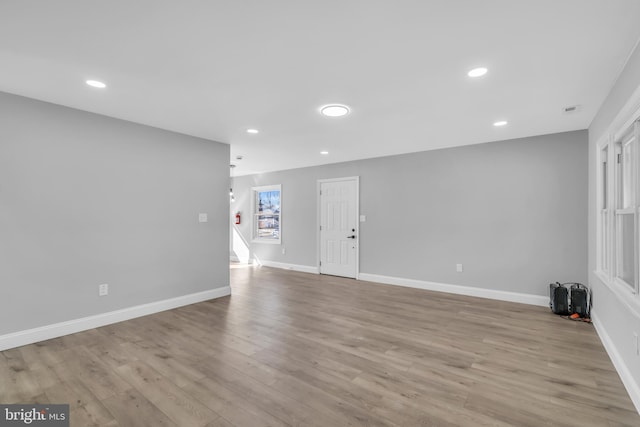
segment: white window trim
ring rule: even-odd
[[[271,185],[255,187],[252,187],[252,211],[251,209],[252,217],[252,243],[261,243],[281,245],[282,243],[282,238],[283,196],[281,183],[276,185]],[[257,219],[258,215],[257,210],[257,193],[267,191],[276,191],[280,191],[280,196],[279,231],[277,239],[265,238],[261,238],[257,236]]]
[[[611,199],[612,189],[610,177],[611,159],[611,150],[610,137],[605,137],[596,145],[597,151],[596,160],[597,164],[596,171],[596,247],[596,268],[595,273],[604,281],[609,282],[611,279],[611,236],[610,232],[611,226]],[[603,230],[602,227],[602,218],[603,194],[607,194],[607,206],[606,213],[608,229],[607,238],[606,242],[602,241]],[[602,164],[604,160],[607,162],[607,187],[605,192],[602,187],[603,177]],[[606,252],[607,257],[606,264],[609,268],[604,270],[602,263],[604,256],[603,252]],[[606,148],[607,152],[607,158],[603,159],[603,153]]]
[[[634,244],[636,249],[635,272],[635,284],[634,289],[616,277],[616,263],[614,251],[615,247],[615,230],[616,224],[614,219],[616,210],[615,200],[617,183],[615,161],[615,142],[622,140],[632,126],[635,126],[637,151],[633,159],[634,163],[634,172],[635,194],[636,200],[640,202],[640,130],[640,125],[635,123],[640,121],[640,87],[638,87],[612,122],[605,133],[596,144],[596,225],[596,263],[594,273],[602,282],[618,299],[625,306],[639,318],[640,316],[640,224],[638,224],[640,216],[640,203],[637,203],[632,211],[637,207],[638,211],[636,215],[636,238]],[[608,146],[608,167],[607,192],[608,238],[608,242],[602,242],[602,223],[601,219],[602,193],[602,150]],[[602,251],[608,248],[608,271],[602,270]]]
[[[612,233],[612,238],[615,246],[611,247],[612,251],[612,256],[615,262],[612,266],[613,281],[618,285],[625,288],[634,295],[638,295],[638,266],[640,262],[640,257],[638,257],[638,241],[640,237],[638,230],[637,217],[636,213],[638,196],[638,153],[638,122],[639,116],[630,126],[620,132],[620,136],[612,141],[614,149],[613,153],[614,166],[613,171],[608,174],[614,178],[614,195],[615,199],[612,208],[613,222],[609,227]],[[635,256],[633,268],[633,283],[629,283],[618,276],[621,265],[621,259],[617,258],[621,247],[621,243],[618,239],[619,233],[619,220],[625,215],[633,215],[634,225],[633,252]],[[618,206],[623,198],[622,192],[620,188],[623,176],[619,175],[621,165],[616,157],[624,154],[625,144],[630,144],[630,167],[633,175],[630,178],[632,190],[631,199],[631,207],[623,208]],[[620,146],[620,152],[618,152],[618,146]]]

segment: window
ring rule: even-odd
[[[637,288],[636,277],[637,259],[635,247],[638,236],[636,225],[637,210],[636,199],[636,183],[634,177],[637,172],[637,159],[635,159],[637,150],[637,140],[634,127],[623,138],[615,142],[615,175],[616,179],[615,192],[616,205],[615,210],[615,279],[635,292]]]
[[[253,241],[281,244],[281,185],[274,185],[272,186],[256,187],[252,188],[253,196]]]
[[[636,121],[611,138],[604,144],[600,144],[598,159],[597,238],[598,238],[597,249],[598,273],[605,282],[621,295],[632,293],[636,294],[634,298],[640,304],[638,273],[640,269],[640,231],[638,222],[640,211],[640,122]]]

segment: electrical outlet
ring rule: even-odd
[[[207,213],[199,213],[198,219],[200,223],[204,223],[208,222],[208,217]]]
[[[463,264],[459,264],[461,263],[457,264],[456,265],[456,272],[460,273],[463,272]]]
[[[109,284],[100,284],[99,287],[99,296],[104,296],[108,295],[109,290],[108,289]]]
[[[282,249],[282,253],[283,255],[286,254],[286,249],[284,246]]]

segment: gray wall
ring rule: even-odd
[[[237,199],[230,209],[242,211],[243,223],[238,229],[247,241],[251,241],[250,190],[252,186],[282,184],[283,213],[282,246],[251,242],[251,253],[262,260],[308,266],[317,266],[317,223],[316,180],[325,178],[360,176],[360,213],[366,215],[366,222],[360,224],[360,272],[395,277],[548,296],[548,283],[555,281],[586,281],[587,247],[587,131],[573,132],[372,159],[235,178],[234,189]],[[455,273],[456,262],[464,265],[464,273]]]
[[[630,97],[640,86],[640,44],[629,60],[624,70],[594,119],[589,129],[589,260],[588,268],[589,280],[593,290],[594,298],[594,313],[597,317],[599,327],[606,331],[616,351],[629,371],[636,388],[636,393],[640,392],[640,359],[635,353],[635,340],[633,333],[640,333],[640,316],[629,309],[594,273],[596,267],[596,163],[597,143]],[[640,411],[640,393],[636,398],[636,406]]]
[[[12,95],[0,92],[0,312],[0,335],[36,327],[212,289],[228,285],[228,172],[229,146]],[[110,296],[99,298],[97,286],[102,283],[110,284]],[[209,213],[209,223],[198,224],[198,212]]]

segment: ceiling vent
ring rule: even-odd
[[[563,112],[566,114],[569,114],[577,112],[581,110],[581,106],[579,105],[571,105],[573,106],[568,106],[563,108]]]

